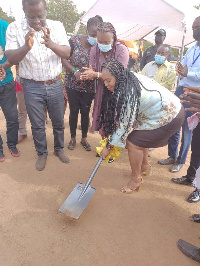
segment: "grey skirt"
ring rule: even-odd
[[[185,111],[183,107],[183,106],[178,114],[171,122],[164,126],[153,130],[134,130],[127,136],[128,141],[137,146],[145,148],[155,148],[162,147],[168,144],[168,139],[178,131],[181,127],[184,121],[185,117]]]

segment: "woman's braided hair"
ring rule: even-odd
[[[111,59],[102,65],[102,71],[104,68],[109,71],[111,75],[115,76],[116,82],[114,92],[111,92],[104,86],[101,108],[101,112],[100,119],[99,128],[103,127],[103,130],[106,138],[113,134],[119,125],[120,121],[122,123],[125,117],[127,121],[125,132],[124,135],[128,134],[133,125],[131,124],[134,118],[137,119],[140,104],[141,90],[140,83],[134,74],[127,69],[125,69],[123,65],[118,61],[114,59]],[[128,104],[131,108],[129,117],[127,117],[127,106]]]
[[[103,22],[99,24],[97,28],[97,32],[104,33],[108,33],[106,32],[113,33],[113,37],[114,41],[112,47],[111,54],[111,58],[114,58],[115,53],[116,49],[117,38],[116,31],[113,25],[109,22]]]

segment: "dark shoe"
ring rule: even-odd
[[[158,163],[158,164],[163,165],[170,165],[175,163],[176,159],[171,157],[166,158],[168,159],[159,160]]]
[[[110,163],[114,162],[114,159],[112,158],[111,157],[108,161],[108,163]]]
[[[54,154],[56,156],[60,159],[61,162],[65,163],[69,163],[70,162],[69,158],[65,155],[63,150],[62,150],[58,152],[55,151]]]
[[[74,149],[76,145],[76,141],[72,140],[71,139],[68,145],[68,149],[73,150],[74,150]]]
[[[169,171],[173,173],[177,172],[181,171],[180,170],[183,166],[183,164],[176,163],[172,165]]]
[[[27,139],[27,135],[21,135],[19,136],[18,137],[18,143],[22,142],[26,137]]]
[[[170,179],[173,180],[171,181],[177,184],[178,184],[184,185],[193,186],[193,179],[190,179],[187,175],[185,176],[184,176],[180,178],[174,178]]]
[[[200,193],[197,189],[191,193],[188,198],[187,201],[191,203],[196,202],[198,202],[200,199]]]
[[[42,171],[45,167],[47,158],[46,156],[38,156],[38,159],[36,163],[36,168],[38,171]]]
[[[200,223],[200,214],[193,214],[190,218],[193,222]]]
[[[80,142],[80,143],[84,148],[86,151],[91,151],[91,147],[89,143],[87,142]]]
[[[200,262],[200,249],[187,242],[180,239],[179,239],[177,244],[179,248],[185,255],[194,260]]]
[[[3,151],[0,150],[0,162],[3,162],[5,159],[5,155],[4,157]]]
[[[17,157],[21,156],[20,155],[20,153],[16,147],[10,147],[9,150],[12,156]]]
[[[100,157],[101,156],[97,153],[96,152],[96,157]]]

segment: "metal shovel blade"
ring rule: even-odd
[[[96,190],[89,185],[83,196],[81,196],[81,194],[86,184],[78,183],[76,187],[73,190],[60,208],[59,210],[63,213],[67,214],[66,215],[76,219],[78,219],[88,204]]]
[[[91,199],[96,190],[90,186],[91,181],[92,181],[97,170],[100,165],[102,160],[102,156],[101,156],[95,166],[93,170],[86,183],[85,184],[79,183],[77,185],[73,190],[60,208],[59,210],[67,215],[76,219],[78,219]]]

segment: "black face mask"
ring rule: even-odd
[[[163,42],[163,37],[159,35],[157,36],[155,36],[155,43],[158,44],[162,44]]]
[[[193,37],[196,41],[200,41],[200,28],[196,28],[198,29],[193,30]]]

